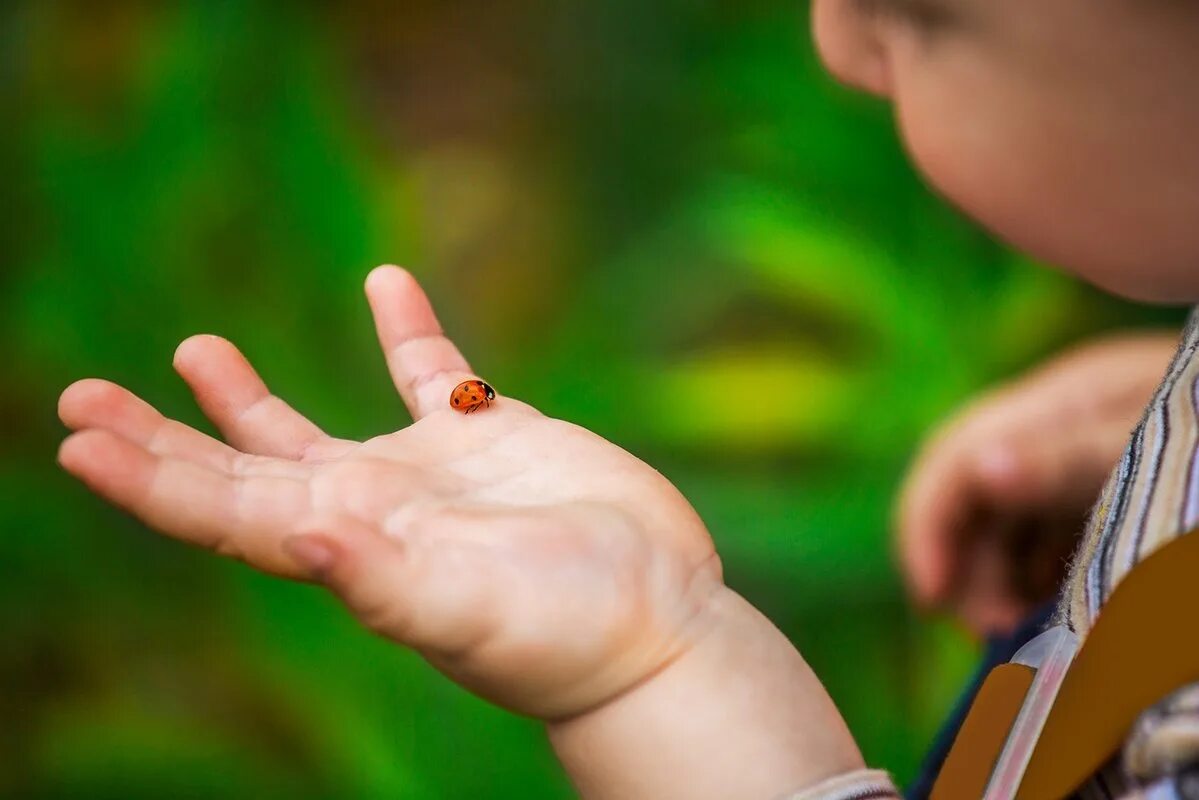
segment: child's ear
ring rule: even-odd
[[[877,21],[869,9],[867,0],[812,0],[812,28],[817,50],[827,70],[840,81],[854,88],[883,97],[889,96],[889,80],[884,48],[879,38]]]

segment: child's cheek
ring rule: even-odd
[[[1042,250],[1047,244],[1037,222],[1038,206],[1053,202],[1047,194],[1054,182],[1043,130],[1036,136],[1028,120],[1027,99],[1006,96],[1006,89],[968,61],[948,64],[941,57],[906,60],[898,53],[892,65],[894,101],[899,130],[910,156],[932,187],[969,215],[1015,245]]]
[[[1124,88],[1116,76],[1095,74],[1070,60],[1048,58],[1029,47],[992,46],[988,43],[949,40],[932,47],[897,38],[889,51],[889,77],[901,135],[912,158],[934,188],[1000,238],[1044,262],[1066,269],[1104,288],[1136,299],[1179,302],[1199,298],[1199,283],[1192,265],[1199,262],[1199,233],[1192,221],[1199,212],[1199,148],[1173,141],[1199,129],[1199,120],[1182,119],[1186,114],[1145,105],[1146,87]]]
[[[1103,160],[1090,150],[1070,113],[1034,85],[1010,78],[1010,74],[948,50],[907,59],[898,51],[892,66],[894,100],[901,134],[912,159],[934,189],[997,236],[1033,257],[1073,270],[1102,285],[1108,283],[1113,245],[1103,220],[1111,219],[1113,209],[1103,209],[1105,188],[1102,171],[1094,167]],[[1109,286],[1124,292],[1127,287]]]

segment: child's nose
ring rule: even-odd
[[[889,96],[890,87],[885,49],[878,35],[876,20],[861,0],[812,0],[812,27],[818,53],[829,72],[843,83],[866,92],[885,97]]]

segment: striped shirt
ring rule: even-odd
[[[1136,564],[1173,539],[1199,527],[1199,311],[1194,310],[1184,328],[1178,350],[1094,508],[1066,582],[1056,618],[1085,638],[1100,610],[1120,582]],[[1134,726],[1121,754],[1079,793],[1082,798],[1199,798],[1199,712],[1198,684],[1183,688],[1144,712]]]
[[[787,795],[777,800],[899,800],[900,796],[886,771],[864,769],[831,778],[817,785],[793,794]]]

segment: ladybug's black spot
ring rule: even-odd
[[[460,404],[460,400],[458,397],[454,397],[453,400],[453,404],[456,406]]]

